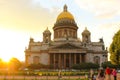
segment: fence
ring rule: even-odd
[[[0,70],[0,80],[88,80],[88,74],[89,74],[87,70],[87,72],[85,71],[62,71],[61,74],[61,78],[59,75],[59,71],[24,71],[10,72],[1,72]]]
[[[88,79],[84,77],[86,76],[63,76],[60,78],[57,76],[21,76],[11,75],[13,76],[9,75],[2,75],[1,77],[0,75],[0,80],[88,80]]]

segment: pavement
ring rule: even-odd
[[[0,76],[0,80],[19,80],[23,79],[26,80],[24,79],[29,80],[34,80],[34,79],[36,80],[39,79],[37,80],[42,79],[46,79],[44,80],[52,79],[50,80],[54,79],[58,79],[58,76],[21,76],[11,75],[13,76],[7,75],[3,75],[5,76]],[[85,79],[87,77],[83,76],[62,76],[62,79]],[[120,80],[120,73],[118,74],[117,75],[117,80]],[[111,75],[111,80],[114,80],[112,76]]]

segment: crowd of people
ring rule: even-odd
[[[117,80],[117,70],[115,68],[111,68],[107,67],[106,69],[100,69],[99,68],[98,73],[95,77],[95,74],[93,70],[94,69],[90,69],[89,79],[92,80],[114,80],[112,79]],[[61,79],[62,78],[61,69],[58,73],[58,79]],[[88,78],[87,74],[86,76],[85,74],[86,78]]]
[[[94,77],[94,75],[93,71],[89,71],[91,72],[91,80],[111,80],[112,76],[114,79],[115,80],[117,80],[117,72],[115,68],[111,68],[107,67],[105,70],[101,69],[100,68],[96,77]]]

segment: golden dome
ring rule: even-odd
[[[67,11],[67,7],[68,6],[64,5],[64,9],[63,12],[62,12],[58,15],[57,20],[64,19],[69,19],[74,20],[74,19],[73,15],[69,12]]]

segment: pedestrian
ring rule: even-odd
[[[98,72],[98,74],[96,78],[96,80],[105,80],[105,76],[103,68],[102,70],[101,68]]]
[[[112,70],[112,74],[114,78],[114,80],[117,80],[117,72],[115,68]]]
[[[59,70],[58,75],[58,79],[61,79],[62,77],[61,70]]]
[[[90,69],[90,76],[91,80],[94,80],[94,73],[93,69]]]
[[[105,71],[106,76],[106,80],[111,80],[111,70],[108,66]]]

